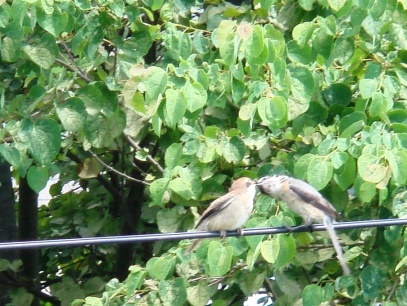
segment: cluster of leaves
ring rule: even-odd
[[[31,1],[17,0],[0,6],[1,67],[0,78],[1,155],[16,171],[15,176],[26,177],[31,188],[37,192],[43,189],[50,175],[59,173],[59,179],[51,191],[53,198],[49,206],[41,208],[39,222],[41,238],[115,234],[120,223],[119,208],[111,204],[118,195],[106,186],[119,180],[123,195],[136,168],[150,185],[145,194],[138,194],[143,203],[136,230],[170,232],[191,230],[203,204],[224,193],[232,180],[243,175],[254,178],[273,173],[286,173],[309,182],[329,199],[348,221],[405,216],[407,168],[407,33],[404,27],[407,17],[402,1],[347,0],[257,1],[239,6],[213,1],[202,3],[183,0],[103,1]],[[263,287],[278,305],[291,305],[302,299],[303,305],[318,305],[340,299],[344,303],[364,305],[383,300],[388,305],[407,303],[405,234],[399,226],[383,229],[361,229],[340,233],[352,276],[343,276],[327,237],[319,233],[231,238],[226,241],[205,241],[194,254],[184,254],[186,242],[156,242],[152,248],[153,258],[138,256],[124,282],[113,279],[114,251],[112,247],[63,251],[45,250],[42,255],[43,283],[53,283],[51,293],[67,304],[76,298],[74,305],[186,304],[206,305],[210,299],[214,305],[238,304]],[[283,204],[259,194],[254,212],[245,227],[294,225],[300,222]],[[79,182],[80,189],[62,195],[62,187],[69,181]],[[92,296],[106,281],[107,285],[102,295]],[[140,169],[139,162],[153,164],[146,170]],[[123,173],[118,180],[112,173],[112,169]],[[100,159],[110,166],[101,170]]]

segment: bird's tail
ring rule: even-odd
[[[202,240],[203,239],[197,239],[193,241],[191,245],[187,248],[186,253],[187,254],[191,253],[192,252],[197,249],[200,244],[201,244]]]
[[[334,228],[333,226],[332,219],[328,217],[327,217],[325,218],[324,219],[324,225],[331,239],[333,245],[337,254],[337,257],[339,261],[345,275],[351,275],[350,270],[344,259],[344,257],[341,246],[340,244]]]

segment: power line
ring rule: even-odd
[[[61,239],[51,240],[24,241],[0,243],[0,250],[17,249],[26,249],[56,247],[72,247],[88,245],[114,244],[135,243],[141,243],[158,241],[190,239],[219,237],[219,232],[180,232],[176,233],[145,234],[141,235],[115,236],[84,238]],[[337,230],[364,228],[392,226],[407,225],[407,218],[405,219],[387,219],[343,222],[335,223],[333,227]],[[311,227],[305,227],[301,226],[292,228],[278,227],[244,229],[244,236],[261,235],[268,235],[297,232],[324,231],[325,227],[321,224],[316,224]],[[229,231],[225,236],[239,236],[236,231]]]

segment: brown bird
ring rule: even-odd
[[[303,218],[305,223],[304,226],[311,226],[312,222],[323,223],[330,237],[337,254],[338,259],[345,275],[350,275],[350,270],[344,259],[343,253],[337,236],[333,227],[333,223],[339,216],[339,215],[331,203],[327,200],[313,187],[304,181],[284,175],[275,175],[271,176],[265,176],[258,180],[257,184],[260,188],[261,192],[269,195],[279,200],[284,201],[291,210]]]
[[[243,177],[236,180],[231,186],[228,193],[213,201],[206,210],[205,210],[195,228],[198,231],[220,231],[220,235],[222,238],[226,236],[226,231],[236,230],[241,234],[241,228],[247,221],[253,208],[253,204],[256,191],[255,183],[250,179],[246,177]],[[186,252],[190,252],[196,249],[199,245],[202,239],[198,239],[193,242]]]

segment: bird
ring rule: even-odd
[[[241,177],[234,182],[229,189],[228,193],[211,202],[208,208],[203,213],[195,227],[195,231],[219,231],[222,238],[226,236],[226,231],[230,231],[237,230],[240,235],[242,234],[241,228],[247,221],[253,209],[254,199],[256,192],[256,185],[252,179],[245,177]],[[201,239],[197,239],[191,244],[187,250],[187,253],[191,252],[197,248],[201,242]]]
[[[265,176],[257,180],[256,184],[259,188],[261,192],[280,200],[284,201],[291,210],[304,219],[304,226],[310,227],[314,223],[323,223],[330,237],[337,254],[338,259],[345,275],[350,275],[350,270],[344,259],[343,253],[337,236],[334,229],[333,224],[340,216],[332,204],[326,199],[311,185],[301,180],[285,175],[274,175],[270,176]]]

